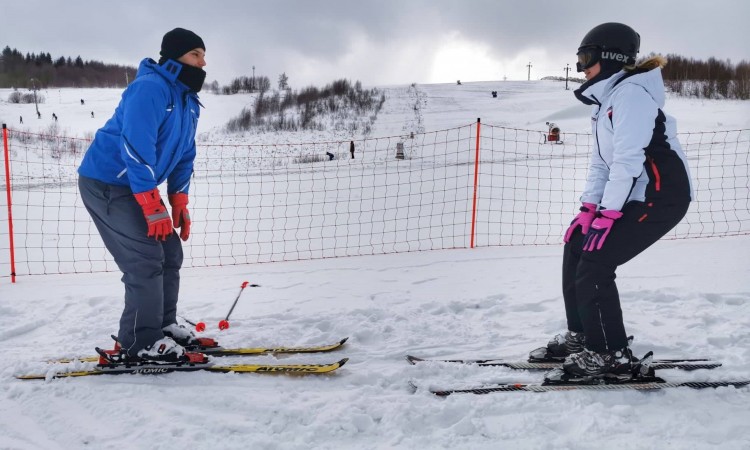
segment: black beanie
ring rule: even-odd
[[[167,59],[171,59],[176,60],[188,52],[196,48],[202,48],[205,52],[205,45],[203,41],[198,35],[191,31],[181,28],[175,28],[165,34],[162,41],[160,55],[160,64]]]

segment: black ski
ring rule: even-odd
[[[409,355],[406,358],[411,365],[424,362],[432,362],[462,364],[471,364],[483,367],[505,367],[518,370],[550,370],[562,367],[562,361],[516,361],[500,359],[424,359]],[[679,369],[683,370],[714,369],[722,366],[721,362],[704,359],[656,359],[651,363],[651,367],[655,369]]]
[[[701,389],[725,387],[733,387],[738,388],[750,385],[750,380],[738,380],[669,382],[657,376],[654,367],[653,353],[649,352],[635,364],[626,373],[610,374],[599,376],[591,376],[576,378],[560,368],[554,369],[546,374],[543,382],[538,384],[518,383],[512,383],[492,384],[474,387],[442,389],[430,388],[429,392],[442,397],[454,394],[466,393],[473,394],[487,394],[499,392],[540,392],[582,390],[596,390],[600,391],[623,390],[637,390],[650,391],[681,387],[687,387],[695,389]],[[410,383],[416,392],[417,387],[414,383]]]
[[[541,392],[583,390],[605,391],[620,390],[635,390],[650,391],[681,387],[686,387],[696,389],[701,389],[725,387],[733,387],[738,388],[750,385],[750,380],[724,381],[703,381],[669,382],[657,377],[645,380],[639,380],[615,383],[589,384],[549,384],[545,383],[535,384],[510,383],[506,384],[494,384],[476,387],[449,389],[441,389],[429,388],[430,393],[443,397],[455,394],[486,394],[502,392]],[[417,390],[417,386],[412,383],[413,388]]]

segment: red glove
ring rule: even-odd
[[[166,240],[168,236],[172,233],[173,229],[165,206],[161,199],[158,188],[154,188],[153,190],[134,194],[135,199],[141,207],[148,226],[148,237],[154,237],[158,240]]]
[[[183,241],[187,241],[190,231],[191,221],[187,207],[188,201],[188,195],[184,193],[177,193],[168,195],[169,202],[172,207],[172,214],[173,226],[176,228],[181,228],[180,237]]]

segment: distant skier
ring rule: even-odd
[[[350,149],[351,159],[354,159],[355,146],[353,141],[351,141],[350,144]]]
[[[188,210],[188,194],[196,154],[195,135],[201,108],[197,95],[205,79],[205,45],[198,35],[181,27],[164,34],[161,47],[161,58],[158,63],[149,58],[141,61],[136,78],[125,90],[114,114],[97,133],[79,168],[79,188],[82,200],[109,251],[123,274],[122,280],[125,285],[125,306],[120,321],[118,339],[122,347],[121,355],[139,361],[175,362],[188,360],[183,346],[198,344],[197,339],[190,330],[176,323],[176,316],[183,252],[181,241],[189,239],[191,222]],[[165,180],[172,212],[170,217],[158,188]],[[172,227],[180,228],[179,236]]]
[[[578,72],[584,72],[587,81],[574,93],[580,101],[592,107],[593,145],[586,185],[581,196],[582,206],[564,236],[563,275],[563,291],[568,331],[552,339],[547,346],[532,352],[531,359],[564,358],[563,371],[576,377],[613,375],[630,376],[632,356],[623,322],[620,300],[615,281],[615,270],[656,242],[677,224],[685,215],[692,197],[692,188],[686,158],[676,137],[676,120],[664,113],[665,91],[661,70],[666,62],[662,56],[651,57],[636,66],[635,61],[641,38],[631,27],[618,23],[605,23],[595,27],[585,35],[578,49]]]
[[[81,105],[84,105],[85,103],[84,99],[81,99],[80,102]]]
[[[19,116],[20,122],[20,124],[23,124],[23,117],[21,116]]]
[[[95,116],[93,111],[91,111],[91,118],[94,118]]]
[[[334,154],[330,152],[326,152],[327,157],[328,155],[329,161],[334,159]]]
[[[52,116],[55,122],[59,121],[58,120],[58,116],[54,113],[52,113]]]

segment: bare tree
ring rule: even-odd
[[[271,88],[270,78],[263,76],[261,77],[256,77],[256,87],[259,92],[262,93],[268,92]]]
[[[279,74],[278,83],[279,90],[285,90],[289,88],[288,81],[288,77],[285,73],[285,72],[280,75]]]

